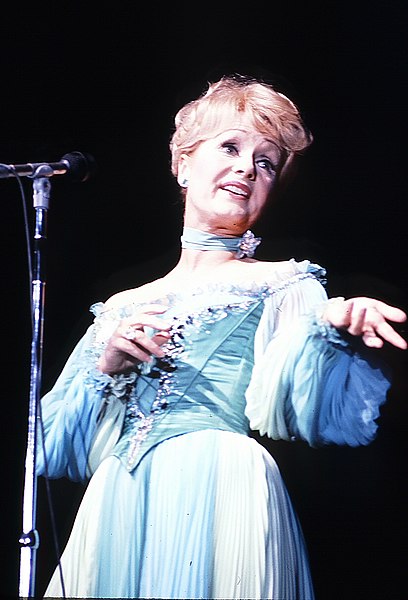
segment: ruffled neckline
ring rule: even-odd
[[[174,291],[159,294],[143,301],[136,301],[124,302],[115,306],[107,306],[107,302],[96,302],[90,307],[90,311],[98,318],[117,319],[131,313],[138,307],[148,304],[160,304],[172,307],[177,301],[182,301],[187,298],[205,294],[210,294],[214,296],[221,293],[235,294],[239,293],[250,294],[258,294],[263,292],[268,295],[267,290],[277,292],[283,289],[293,281],[294,282],[303,277],[312,276],[319,280],[324,286],[325,282],[326,270],[321,266],[306,259],[299,262],[294,258],[283,262],[292,268],[292,272],[285,270],[274,269],[273,265],[282,263],[271,263],[271,274],[258,280],[252,278],[244,279],[240,282],[214,281],[210,280]]]

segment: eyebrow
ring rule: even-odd
[[[228,129],[224,130],[215,136],[213,139],[216,139],[224,135],[231,136],[238,133],[245,133],[245,130],[238,128],[230,128],[232,129]],[[263,141],[272,145],[274,150],[275,150],[280,154],[282,154],[282,149],[276,141],[270,138],[264,137],[263,136]]]
[[[235,133],[246,133],[246,131],[238,128],[230,128],[232,129],[228,129],[221,132],[215,136],[216,138],[220,137],[224,135],[232,135]],[[267,142],[275,146],[279,149],[278,143],[274,139],[263,137],[263,141]]]

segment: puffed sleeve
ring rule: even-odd
[[[122,426],[125,405],[112,392],[112,388],[119,385],[114,378],[99,372],[96,367],[96,361],[103,345],[97,339],[97,327],[93,323],[76,346],[52,389],[41,399],[41,424],[38,429],[37,442],[36,469],[39,475],[45,475],[51,478],[67,477],[75,481],[85,481],[94,470],[107,451],[118,437]]]
[[[251,381],[247,391],[247,403],[246,412],[251,428],[273,439],[293,440],[301,439],[313,446],[333,443],[353,446],[369,444],[373,439],[377,429],[376,420],[380,413],[380,406],[384,403],[390,383],[388,369],[375,357],[374,352],[364,351],[359,343],[355,343],[319,318],[328,300],[325,290],[316,277],[300,277],[288,286],[280,302],[273,295],[267,299],[255,342],[255,362]],[[309,266],[309,272],[315,270]]]

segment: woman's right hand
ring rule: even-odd
[[[161,346],[169,340],[170,323],[154,315],[166,313],[167,308],[159,304],[146,305],[143,311],[131,317],[122,320],[108,342],[107,346],[98,363],[99,370],[110,375],[121,373],[133,367],[141,362],[152,362],[152,356],[162,358],[165,354]],[[145,331],[145,327],[156,331],[152,337]]]

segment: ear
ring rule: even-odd
[[[182,154],[179,159],[178,170],[177,180],[180,186],[184,188],[188,186],[189,177],[190,173],[189,160],[189,156],[186,154]]]

